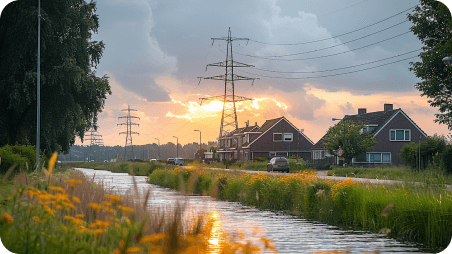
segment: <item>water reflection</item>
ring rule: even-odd
[[[221,229],[225,232],[243,234],[246,239],[258,243],[263,236],[274,240],[274,245],[279,253],[312,253],[330,250],[343,250],[350,253],[357,253],[369,251],[376,251],[380,253],[421,253],[420,245],[400,242],[380,234],[376,234],[363,231],[345,230],[330,225],[306,220],[302,218],[264,210],[260,210],[233,202],[221,201],[205,196],[181,196],[178,192],[146,183],[146,177],[142,176],[135,177],[139,192],[142,198],[149,188],[151,188],[151,194],[148,201],[148,208],[163,207],[174,207],[177,202],[186,203],[186,216],[196,218],[200,212],[216,218],[209,241],[212,253],[219,249],[222,239],[220,235]],[[108,171],[85,169],[78,169],[91,178],[95,175],[94,180],[122,194],[133,191],[133,184],[132,177],[125,173],[112,173]]]

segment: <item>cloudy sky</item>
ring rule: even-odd
[[[97,11],[100,21],[99,31],[92,39],[104,41],[106,47],[97,71],[99,76],[106,74],[110,79],[112,95],[108,96],[104,110],[99,116],[99,132],[103,137],[104,145],[125,145],[125,136],[118,133],[125,131],[125,126],[118,126],[128,106],[137,110],[133,115],[139,117],[135,122],[141,124],[132,130],[141,133],[133,136],[133,143],[138,145],[156,142],[156,137],[161,143],[174,142],[177,135],[181,144],[199,142],[199,133],[193,130],[201,130],[203,142],[214,141],[219,133],[221,118],[222,103],[217,101],[200,102],[199,98],[224,94],[224,82],[204,79],[198,84],[198,77],[207,77],[224,74],[225,68],[209,67],[206,72],[206,64],[221,62],[226,59],[227,42],[223,40],[215,40],[213,44],[211,38],[227,37],[229,27],[233,37],[250,39],[233,41],[233,61],[254,65],[254,68],[234,68],[234,74],[259,79],[254,82],[248,81],[235,81],[235,95],[248,97],[254,100],[237,104],[239,128],[247,121],[261,125],[268,119],[284,116],[305,133],[312,141],[317,142],[333,124],[332,117],[341,118],[346,114],[357,114],[358,108],[366,108],[367,112],[382,111],[384,103],[393,103],[395,108],[402,108],[428,135],[449,133],[446,126],[434,123],[434,114],[439,111],[429,106],[427,101],[414,86],[419,81],[409,69],[409,62],[418,61],[417,56],[422,45],[409,29],[412,24],[407,20],[407,15],[418,2],[413,0],[326,0],[322,1],[272,0],[189,1],[185,0],[97,0]]]

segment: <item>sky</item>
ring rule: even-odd
[[[261,126],[266,120],[284,116],[316,143],[334,123],[331,118],[341,118],[345,115],[357,114],[358,108],[366,108],[367,112],[382,111],[385,103],[393,104],[394,109],[400,108],[427,134],[449,135],[447,126],[434,123],[436,110],[430,106],[426,97],[421,97],[415,85],[419,80],[409,68],[411,62],[419,61],[418,57],[422,44],[409,29],[412,25],[407,19],[407,15],[418,2],[411,0],[347,0],[343,1],[255,0],[206,1],[196,0],[97,0],[97,7],[100,26],[97,34],[93,35],[93,40],[102,40],[106,46],[97,69],[97,76],[108,75],[112,94],[107,96],[104,109],[98,116],[98,131],[105,145],[125,145],[126,136],[118,133],[126,131],[123,117],[128,106],[133,109],[132,115],[140,118],[133,121],[140,125],[132,127],[134,145],[174,142],[185,144],[199,141],[199,133],[193,130],[200,130],[203,143],[216,140],[220,130],[222,103],[218,101],[205,101],[201,104],[200,97],[224,95],[224,82],[198,78],[225,74],[225,67],[209,67],[205,65],[225,61],[227,44],[226,40],[216,40],[212,43],[211,38],[227,37],[229,27],[232,37],[250,39],[232,41],[233,60],[255,66],[247,68],[234,68],[234,74],[257,79],[253,81],[235,81],[235,94],[254,99],[236,104],[239,127],[244,127],[246,121]],[[89,144],[78,139],[75,144]],[[8,1],[1,1],[2,8]]]

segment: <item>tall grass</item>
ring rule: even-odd
[[[343,181],[320,180],[315,176],[315,172],[306,172],[281,176],[272,176],[264,174],[242,174],[238,171],[233,172],[225,171],[203,170],[179,170],[156,170],[150,175],[149,182],[180,190],[176,180],[181,175],[191,175],[199,179],[199,183],[204,183],[203,187],[189,186],[198,184],[198,181],[189,177],[190,181],[184,181],[185,188],[199,194],[207,194],[220,199],[238,202],[263,209],[270,209],[276,211],[283,211],[310,219],[337,225],[360,228],[376,232],[388,234],[389,236],[422,243],[429,248],[439,250],[449,245],[452,235],[452,193],[446,189],[440,188],[425,188],[418,185],[381,185],[356,183],[350,179]]]
[[[270,239],[260,238],[258,242],[244,241],[237,239],[221,230],[220,225],[221,221],[218,213],[214,210],[207,216],[200,215],[196,218],[189,220],[183,217],[183,204],[172,210],[154,209],[147,209],[147,203],[150,193],[146,194],[143,202],[136,191],[133,196],[118,196],[99,185],[94,184],[92,179],[86,179],[82,174],[69,170],[65,172],[67,178],[61,174],[57,176],[52,174],[52,168],[31,175],[21,174],[15,178],[19,186],[13,194],[8,197],[8,204],[0,209],[0,235],[3,245],[14,253],[208,253],[215,251],[226,253],[242,252],[247,253],[257,252],[265,249],[274,250]]]
[[[88,168],[98,170],[106,170],[117,173],[128,173],[132,172],[136,175],[146,176],[152,173],[154,170],[168,168],[173,169],[174,166],[158,162],[144,162],[140,163],[134,162],[111,162],[107,163],[89,162],[68,162],[61,165],[66,167],[83,168]]]
[[[410,182],[418,182],[425,183],[431,185],[442,185],[446,184],[451,185],[452,183],[452,175],[446,173],[445,171],[438,168],[434,168],[418,172],[407,167],[401,166],[397,167],[393,166],[392,167],[370,168],[359,168],[355,167],[343,168],[336,168],[333,170],[328,171],[328,175],[342,176],[363,178],[391,180],[396,180]]]

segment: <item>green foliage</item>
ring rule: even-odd
[[[436,118],[435,122],[447,125],[450,130],[452,130],[452,104],[450,100],[452,88],[452,67],[448,67],[443,63],[442,58],[452,56],[452,35],[451,31],[452,25],[451,13],[447,7],[439,1],[431,0],[420,0],[420,4],[414,9],[414,13],[408,15],[408,19],[414,24],[410,29],[419,39],[424,44],[423,51],[419,55],[421,62],[410,63],[412,67],[410,68],[422,81],[416,84],[416,88],[422,92],[421,96],[428,96],[431,107],[438,107],[440,114],[435,114]]]
[[[101,112],[105,102],[106,95],[111,93],[107,76],[97,77],[95,70],[104,50],[104,45],[102,41],[93,41],[90,36],[97,31],[99,24],[98,17],[95,13],[96,7],[95,2],[86,2],[82,0],[74,0],[60,1],[42,0],[41,7],[41,94],[40,108],[41,124],[40,148],[48,153],[55,151],[68,152],[75,141],[75,136],[79,136],[83,139],[85,132],[97,122],[97,114]],[[0,93],[3,95],[0,104],[0,145],[13,144],[36,145],[36,134],[37,35],[37,2],[30,0],[12,1],[2,12],[0,27]]]
[[[436,165],[440,163],[439,158],[437,155],[442,153],[446,147],[444,137],[436,135],[429,137],[423,141],[421,141],[420,149],[421,163],[421,169],[425,169],[429,167],[431,163],[435,163]],[[419,144],[412,141],[411,143],[404,145],[401,150],[400,156],[404,161],[406,165],[413,169],[418,169],[419,165]]]
[[[34,165],[35,159],[27,157],[29,154],[29,149],[25,147],[17,146],[11,146],[7,145],[0,148],[0,156],[1,160],[0,169],[0,174],[5,174],[8,169],[15,164],[17,165],[14,170],[15,172],[24,171],[31,171]],[[32,146],[30,149],[33,150]]]
[[[447,173],[452,175],[452,145],[448,145],[442,154],[441,166]]]
[[[366,132],[364,133],[360,133],[360,130],[365,126],[363,122],[347,121],[342,120],[341,122],[330,128],[324,138],[323,137],[325,146],[330,154],[336,154],[332,151],[339,149],[340,147],[345,151],[343,155],[347,163],[351,161],[353,157],[372,151],[376,141],[375,137],[371,134]]]

